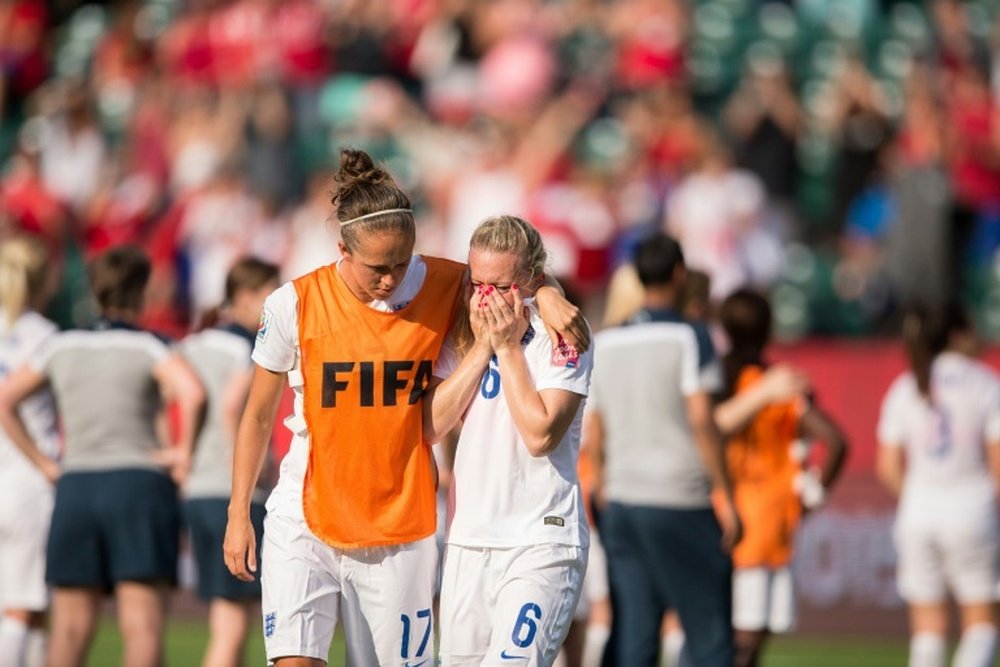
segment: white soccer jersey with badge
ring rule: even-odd
[[[447,539],[448,544],[475,547],[512,547],[546,543],[585,547],[589,546],[589,533],[577,471],[583,410],[582,403],[570,427],[555,450],[547,456],[535,457],[530,455],[510,413],[498,364],[494,357],[469,408],[463,425],[454,463],[455,511]],[[529,370],[537,391],[557,389],[587,397],[593,360],[592,351],[580,354],[553,351],[550,339],[532,303],[530,326],[522,342]]]
[[[936,506],[943,497],[991,502],[994,491],[985,456],[985,444],[1000,441],[1000,383],[995,373],[983,364],[959,354],[947,352],[936,357],[931,370],[931,403],[921,396],[913,373],[902,374],[892,385],[883,402],[878,429],[879,443],[891,447],[905,447],[907,468],[902,500],[904,508],[923,499]],[[947,497],[940,494],[942,490],[948,491]]]

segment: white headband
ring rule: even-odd
[[[412,213],[412,209],[406,208],[392,208],[356,217],[345,221],[341,221],[339,225],[343,226],[367,219],[391,213]]]

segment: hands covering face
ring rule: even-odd
[[[517,284],[511,286],[508,294],[510,302],[493,285],[480,285],[474,288],[469,307],[471,327],[477,344],[488,345],[496,352],[514,346],[519,346],[528,326],[528,309],[524,304]]]

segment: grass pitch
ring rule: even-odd
[[[772,640],[762,667],[888,667],[906,664],[907,650],[905,638],[870,640],[789,637]],[[202,621],[186,619],[172,619],[168,627],[166,667],[199,667],[208,636],[207,624]],[[121,641],[113,619],[107,618],[101,624],[92,649],[88,667],[116,667],[120,665]],[[246,667],[263,667],[265,663],[262,637],[259,628],[251,635],[246,652]],[[341,667],[345,666],[343,640],[338,632],[330,656],[330,667]]]

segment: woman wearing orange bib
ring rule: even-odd
[[[269,662],[281,667],[325,665],[337,621],[343,622],[350,665],[433,666],[432,603],[437,562],[435,471],[430,445],[455,424],[477,388],[490,356],[472,352],[460,361],[446,340],[464,301],[465,265],[413,254],[415,229],[409,198],[364,152],[343,150],[333,202],[340,220],[342,259],[279,287],[265,302],[253,353],[254,377],[235,446],[233,484],[224,554],[228,567],[238,578],[251,579],[258,570],[254,536],[247,512],[286,379],[294,394],[294,412],[284,422],[294,435],[276,486],[268,500],[260,567],[265,643]],[[548,300],[555,320],[570,323],[563,335],[586,344],[585,326],[560,297]]]
[[[744,524],[744,539],[733,549],[733,620],[737,667],[756,667],[766,636],[790,631],[794,624],[794,602],[790,567],[794,537],[804,508],[816,508],[842,468],[847,442],[835,422],[804,397],[806,386],[803,376],[785,366],[766,367],[763,359],[771,328],[771,310],[766,298],[747,290],[739,290],[723,301],[720,316],[731,346],[724,362],[728,399],[717,408],[715,415],[721,431],[729,437],[726,450],[735,503]],[[827,449],[822,471],[804,470],[804,457],[795,454],[798,439],[823,441]]]

